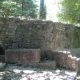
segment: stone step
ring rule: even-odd
[[[27,63],[26,66],[27,66],[30,67],[28,66],[33,67],[41,68],[50,69],[56,69],[56,61],[41,61],[43,62],[35,63]]]

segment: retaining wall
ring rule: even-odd
[[[27,19],[22,20],[18,18],[11,18],[7,19],[3,18],[0,18],[0,46],[4,48],[5,49],[21,49],[19,48],[34,49],[39,48],[44,51],[51,50],[53,51],[58,50],[73,48],[77,48],[80,47],[80,28],[76,26],[74,26],[70,24],[66,24],[49,21],[33,20],[25,20]]]

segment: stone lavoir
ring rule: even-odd
[[[48,51],[46,52],[43,58],[45,59],[43,60],[41,60],[41,50],[39,49],[15,49],[11,50],[13,49],[9,49],[5,51],[5,62],[8,63],[14,63],[19,65],[23,65],[33,67],[38,67],[42,68],[55,69],[58,67],[63,68],[67,68],[65,69],[76,71],[79,75],[80,71],[80,59],[72,56],[70,52],[68,51],[61,51],[57,52],[59,51],[54,52]]]
[[[35,66],[39,66],[44,67],[46,66],[51,68],[52,66],[55,70],[56,66],[65,67],[65,68],[74,70],[79,71],[79,68],[80,60],[76,58],[72,57],[70,52],[59,52],[60,50],[72,48],[76,48],[80,47],[80,28],[76,26],[74,26],[70,24],[66,24],[49,21],[33,20],[25,20],[27,19],[22,20],[18,18],[11,18],[7,19],[3,18],[0,18],[0,46],[1,46],[0,50],[2,53],[0,54],[4,54],[5,52],[5,62],[8,63],[17,63],[26,64],[31,66],[32,63]],[[29,53],[33,54],[33,56],[35,55],[35,58],[31,58],[34,60],[39,62],[31,62],[30,64],[27,62],[29,59],[31,55],[29,55]],[[49,61],[43,61],[46,60],[51,60],[51,62]],[[23,54],[24,58],[20,56]],[[27,54],[29,57],[26,58]],[[35,53],[35,50],[37,50],[36,53]],[[38,55],[37,53],[39,53],[39,55]],[[51,65],[51,66],[48,65],[52,64]],[[40,49],[40,53],[39,51]],[[11,58],[10,56],[11,54]],[[29,49],[29,52],[28,51]],[[37,54],[37,57],[36,55]],[[14,59],[15,58],[17,59]],[[44,63],[44,66],[43,65]]]

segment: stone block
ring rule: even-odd
[[[40,49],[12,49],[14,50],[8,49],[10,50],[6,50],[5,53],[5,62],[10,63],[19,63],[23,64],[30,63],[36,63],[40,61]]]

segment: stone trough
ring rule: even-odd
[[[36,63],[40,62],[40,49],[12,49],[14,50],[10,49],[8,50],[6,50],[5,53],[5,62],[8,63],[20,63],[24,64],[31,63]]]
[[[5,53],[5,62],[8,63],[15,63],[19,65],[21,64],[26,66],[35,67],[48,68],[50,68],[55,69],[56,67],[56,62],[52,60],[53,61],[40,61],[41,56],[40,53],[40,49],[12,49],[14,50],[10,49],[8,50],[6,50]]]

